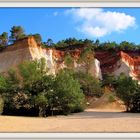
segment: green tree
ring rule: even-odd
[[[3,50],[8,44],[8,33],[4,32],[0,35],[0,50]]]
[[[7,112],[9,115],[13,109],[16,108],[16,103],[14,103],[14,100],[13,100],[17,93],[21,91],[21,86],[20,88],[19,80],[17,76],[16,70],[14,69],[10,69],[7,73],[6,75],[1,75],[0,82],[0,92],[3,97],[4,101],[4,112]]]
[[[139,86],[137,81],[131,79],[133,78],[129,77],[128,77],[123,74],[118,78],[118,80],[117,85],[118,83],[117,90],[117,96],[123,101],[124,101],[125,106],[126,104],[126,109],[127,111],[136,112],[140,112],[140,86]]]
[[[10,31],[10,33],[11,31],[10,42],[14,43],[16,41],[25,37],[27,35],[25,35],[23,27],[19,26],[13,26]]]
[[[89,74],[81,72],[76,72],[78,73],[74,73],[74,77],[78,80],[81,86],[81,88],[83,92],[86,96],[91,96],[100,97],[102,95],[101,84],[98,80]]]
[[[97,38],[93,44],[95,50],[99,49],[100,43],[99,39],[98,40]]]
[[[100,45],[102,45],[102,49],[105,50],[113,50],[117,48],[118,46],[116,42],[105,42]]]
[[[86,73],[89,73],[90,68],[93,63],[94,63],[94,53],[92,47],[88,46],[90,47],[87,47],[83,49],[77,62],[84,65],[86,70]]]
[[[136,49],[136,45],[134,43],[126,42],[128,41],[124,41],[122,42],[121,42],[119,46],[120,48],[120,50],[135,50]]]
[[[78,81],[74,79],[74,77],[67,71],[63,70],[61,71],[56,75],[56,79],[54,83],[55,87],[54,90],[55,98],[54,103],[58,109],[63,111],[66,114],[76,111],[81,110],[83,110],[84,102],[84,93],[83,95],[81,88],[80,90],[80,85]]]
[[[42,76],[47,74],[48,70],[46,63],[45,58],[41,58],[40,60],[36,60],[29,62],[31,61],[25,61],[22,63],[18,65],[18,67],[20,75],[22,78],[24,85],[25,86],[31,86],[33,82],[40,80],[42,77]]]
[[[67,67],[67,68],[72,69],[74,69],[74,60],[70,54],[68,54],[70,53],[66,54],[64,58],[64,62]]]
[[[35,98],[35,104],[39,109],[39,117],[45,117],[46,115],[46,109],[48,105],[48,100],[46,96],[45,97],[45,93],[41,93],[39,94],[36,96],[35,96],[34,100]]]
[[[33,35],[35,39],[38,44],[41,44],[42,40],[42,38],[40,34],[37,33]]]
[[[49,38],[46,43],[47,47],[53,47],[54,44],[52,39]]]
[[[93,45],[93,41],[88,39],[85,39],[83,42],[84,46],[87,47],[91,47],[91,49]]]
[[[2,96],[0,94],[0,116],[3,112],[4,106],[4,101]]]
[[[105,86],[114,87],[116,84],[116,79],[114,75],[112,74],[103,74],[103,78],[102,85]]]

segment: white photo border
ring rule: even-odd
[[[40,0],[42,1],[34,0],[0,0],[0,8],[13,7],[56,7],[105,7],[131,7],[135,8],[134,7],[140,8],[140,0],[131,0],[88,0],[87,1],[81,0]],[[44,139],[56,139],[54,140],[61,139],[70,139],[68,140],[75,139],[73,140],[80,139],[84,140],[91,139],[98,139],[102,140],[106,139],[107,140],[112,139],[110,140],[127,139],[133,140],[136,139],[140,139],[140,133],[0,133],[0,139],[9,139],[7,140],[14,139],[23,139],[21,140],[28,139],[35,139],[39,140]]]

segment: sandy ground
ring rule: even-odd
[[[0,132],[140,132],[140,114],[136,113],[132,114],[133,113],[125,113],[117,111],[114,112],[110,110],[97,110],[89,109],[84,112],[80,113],[76,113],[68,116],[59,116],[43,118],[31,117],[25,117],[5,116],[0,116]]]

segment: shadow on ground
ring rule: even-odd
[[[140,113],[134,113],[120,112],[103,111],[98,111],[94,110],[90,111],[86,110],[86,111],[79,113],[75,113],[65,117],[67,119],[97,119],[101,118],[99,119],[107,118],[111,119],[112,118],[121,118],[123,117],[128,118],[126,117],[131,118],[129,117],[134,118],[140,118]]]

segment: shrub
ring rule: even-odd
[[[39,117],[45,117],[46,115],[46,109],[48,105],[48,100],[46,96],[45,98],[45,93],[41,93],[35,97],[35,104],[39,109]]]
[[[4,101],[2,97],[0,95],[0,114],[4,113],[3,112],[4,105]]]
[[[117,85],[118,83],[117,90],[117,96],[123,101],[124,101],[125,106],[126,104],[126,110],[132,112],[140,112],[140,85],[138,85],[138,82],[134,80],[133,81],[131,77],[126,77],[125,75],[121,75],[118,80]]]
[[[56,79],[54,83],[55,86],[54,91],[55,97],[55,101],[54,99],[57,108],[58,108],[64,112],[64,114],[66,114],[80,110],[80,111],[83,110],[84,104],[84,93],[83,95],[81,88],[80,90],[80,85],[78,81],[74,79],[72,75],[67,71],[64,70],[60,71],[56,77]]]
[[[114,102],[115,101],[115,97],[114,93],[109,93],[108,100],[110,103]]]
[[[46,113],[52,111],[52,115],[54,110],[56,110],[59,112],[63,112],[63,114],[68,114],[72,112],[82,111],[84,108],[84,95],[81,90],[79,82],[74,78],[73,73],[65,70],[61,70],[55,77],[51,75],[47,75],[47,70],[44,63],[43,59],[38,61],[37,60],[29,62],[24,62],[21,64],[15,69],[11,69],[6,76],[4,76],[0,77],[0,93],[4,95],[5,99],[4,114],[19,115],[23,114],[22,111],[27,113],[30,110],[37,112],[39,116],[46,116]]]
[[[95,78],[89,74],[81,72],[76,73],[74,74],[76,79],[78,80],[81,86],[81,88],[83,92],[86,96],[91,96],[100,97],[102,94],[101,86],[99,81]]]

